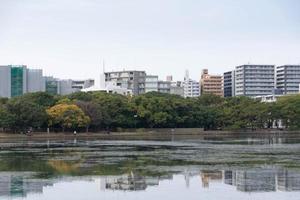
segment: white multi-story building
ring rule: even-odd
[[[126,88],[119,85],[114,81],[107,82],[105,76],[104,72],[103,74],[100,74],[100,78],[98,83],[97,81],[93,86],[86,88],[81,89],[82,92],[94,92],[98,91],[103,92],[114,94],[128,95],[132,95],[132,90]]]
[[[156,75],[147,75],[145,79],[145,93],[152,92],[158,92],[158,81],[159,83],[158,76]]]
[[[189,73],[190,72],[186,71],[184,80],[183,85],[184,97],[199,97],[200,95],[200,86],[199,82],[196,81],[189,78]]]
[[[127,71],[123,70],[125,71],[107,72],[105,72],[105,81],[108,82],[112,82],[116,83],[116,85],[121,87],[123,88],[127,88],[128,90],[132,90],[132,91],[134,95],[144,94],[146,92],[145,91],[146,71],[139,71],[131,70]]]

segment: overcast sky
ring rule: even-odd
[[[148,74],[158,74],[162,80],[167,75],[172,75],[179,80],[183,79],[185,69],[189,69],[192,77],[198,80],[202,69],[207,67],[211,73],[220,74],[239,65],[248,63],[259,64],[300,64],[300,0],[295,0],[0,0],[0,65],[11,64],[25,64],[33,68],[44,68],[44,74],[56,76],[60,78],[95,78],[100,72],[103,58],[106,63],[106,71],[127,69],[146,70]]]

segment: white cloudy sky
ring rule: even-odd
[[[134,69],[139,70],[145,70],[150,74],[158,74],[162,79],[167,75],[171,74],[178,80],[182,79],[185,69],[189,69],[192,78],[199,79],[202,68],[207,68],[213,73],[220,74],[237,66],[248,62],[258,64],[300,64],[300,0],[295,0],[0,0],[0,65],[9,64],[25,64],[33,68],[43,68],[46,75],[52,75],[62,78],[94,78],[99,72],[103,58],[106,62],[106,70]]]

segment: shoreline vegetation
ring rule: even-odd
[[[42,92],[37,92],[9,99],[5,98],[0,98],[0,132],[7,134],[15,134],[19,136],[22,134],[33,135],[41,133],[55,134],[59,135],[83,133],[95,135],[101,133],[109,135],[117,134],[121,133],[125,135],[135,129],[140,134],[150,134],[146,130],[157,130],[165,128],[172,130],[177,130],[185,128],[187,132],[193,128],[198,128],[198,132],[225,132],[227,131],[240,133],[245,131],[248,132],[291,131],[300,130],[300,95],[294,95],[281,97],[277,102],[269,103],[263,103],[257,100],[246,97],[240,97],[224,98],[217,96],[208,94],[195,98],[185,98],[175,95],[165,94],[153,92],[137,96],[124,96],[116,94],[109,94],[101,92],[90,92],[86,93],[80,92],[64,96],[55,96]],[[166,133],[162,131],[160,134]]]

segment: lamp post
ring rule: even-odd
[[[137,119],[138,115],[136,114],[134,115],[135,127],[135,132],[136,130],[137,126],[136,128],[137,124]]]

